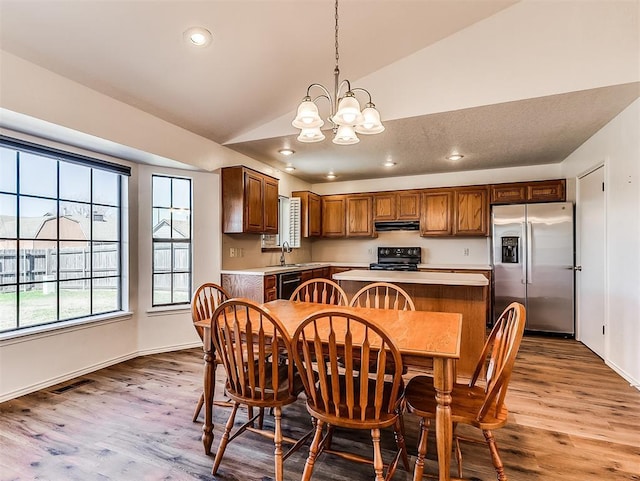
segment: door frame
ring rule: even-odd
[[[582,245],[582,240],[578,234],[581,232],[581,215],[577,215],[580,204],[580,180],[590,174],[603,167],[603,180],[605,185],[604,192],[603,206],[604,212],[603,220],[604,228],[604,272],[603,287],[604,317],[603,322],[605,330],[603,344],[603,361],[609,358],[609,308],[608,281],[609,277],[608,266],[608,250],[607,221],[608,175],[607,160],[603,160],[596,164],[576,176],[576,234],[575,238],[576,258],[576,266],[582,265],[581,250]],[[581,292],[581,276],[577,274],[575,283],[576,295],[576,323],[575,321],[576,332],[575,339],[580,341],[582,332],[582,328],[580,308]]]

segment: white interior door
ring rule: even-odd
[[[577,338],[598,355],[604,358],[605,332],[605,213],[604,178],[604,165],[578,179],[578,196],[576,208],[578,219],[578,249],[577,264],[582,268],[576,272],[578,305],[577,326]]]

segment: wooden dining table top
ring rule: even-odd
[[[376,323],[383,328],[395,342],[403,357],[430,358],[436,357],[456,359],[460,358],[460,349],[462,322],[462,315],[457,313],[430,312],[424,311],[403,311],[357,307],[345,307],[306,302],[283,300],[274,300],[261,305],[266,310],[281,321],[289,335],[293,334],[301,321],[310,315],[326,310],[337,311],[342,310],[359,316]],[[210,328],[210,320],[196,322],[197,327]]]

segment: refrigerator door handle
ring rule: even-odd
[[[527,250],[526,262],[527,266],[526,268],[527,276],[527,283],[530,284],[533,282],[532,267],[532,253],[533,249],[532,248],[533,240],[532,233],[533,229],[532,222],[527,222],[527,233],[526,237],[527,241],[527,246],[526,244]]]
[[[522,274],[521,283],[526,285],[527,281],[527,260],[520,259],[522,267]],[[523,243],[522,249],[528,251],[528,237],[524,236],[526,223],[522,221],[521,228],[521,236]]]

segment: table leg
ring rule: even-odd
[[[450,481],[450,476],[451,453],[452,447],[452,421],[450,404],[452,399],[451,394],[453,388],[454,376],[454,361],[450,359],[434,358],[434,386],[436,390],[436,399],[437,403],[436,412],[436,434],[439,474],[439,481]]]
[[[205,328],[203,338],[204,362],[204,419],[202,439],[204,448],[206,454],[210,454],[213,440],[213,403],[215,384],[215,357],[211,337],[211,328]]]

